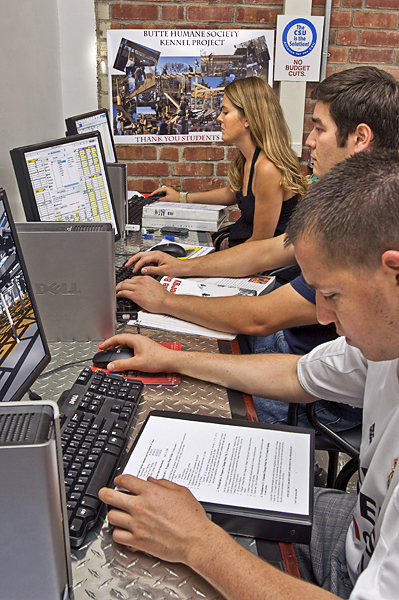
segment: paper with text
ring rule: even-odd
[[[196,498],[202,502],[305,515],[309,512],[309,485],[310,435],[293,432],[179,419],[156,416],[151,416],[143,430],[124,471],[143,479],[151,476],[158,479],[164,478],[189,488]]]

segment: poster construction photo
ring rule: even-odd
[[[115,143],[120,144],[214,142],[221,141],[220,127],[217,118],[220,111],[224,87],[233,80],[255,75],[261,77],[272,86],[273,79],[273,64],[274,30],[219,30],[124,29],[107,31],[107,43],[110,111]]]

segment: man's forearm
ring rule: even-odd
[[[162,307],[159,311],[218,331],[240,334],[262,336],[267,336],[282,329],[313,324],[317,323],[316,306],[295,291],[292,286],[288,284],[260,297],[240,295],[216,298],[206,298],[168,293],[162,300]]]
[[[330,600],[338,598],[329,592],[303,581],[294,578],[280,571],[244,549],[225,532],[220,531],[211,538],[205,539],[193,550],[187,562],[190,566],[210,583],[228,600],[241,600],[246,597],[255,600],[296,600],[301,597],[310,600]]]
[[[181,276],[200,276],[217,277],[221,276],[238,277],[244,277],[260,272],[274,269],[295,264],[295,258],[292,246],[284,249],[284,235],[274,238],[250,242],[231,248],[217,252],[201,257],[182,261],[182,269]]]
[[[253,395],[289,402],[310,402],[316,399],[306,393],[299,383],[297,375],[297,363],[300,357],[295,355],[279,354],[230,355],[199,352],[183,352],[179,351],[168,355],[168,371],[175,371],[188,376],[210,382]]]
[[[247,333],[251,327],[250,319],[245,319],[245,323],[243,317],[248,315],[247,297],[242,296],[214,298],[208,298],[176,294],[169,294],[163,303],[162,312],[168,315],[182,319],[214,330],[231,333]],[[239,311],[240,318],[237,318],[237,311]]]

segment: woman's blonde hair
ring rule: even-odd
[[[308,185],[306,176],[302,175],[299,161],[290,144],[290,133],[284,117],[283,112],[276,95],[272,88],[261,78],[254,76],[235,80],[224,88],[224,94],[242,114],[248,122],[252,140],[256,146],[260,148],[281,173],[281,186],[283,190],[290,191],[294,194],[304,195]],[[235,192],[242,189],[243,175],[245,160],[243,154],[239,151],[237,156],[230,165],[228,175],[229,187]]]

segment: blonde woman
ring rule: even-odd
[[[258,77],[249,77],[235,80],[226,86],[218,120],[221,124],[222,138],[225,143],[235,145],[238,151],[237,156],[230,164],[227,187],[205,192],[182,194],[170,187],[159,188],[153,193],[166,192],[164,201],[178,202],[179,198],[190,203],[238,205],[241,211],[241,218],[229,229],[229,247],[247,241],[251,241],[274,237],[284,232],[287,223],[298,201],[306,192],[307,180],[301,173],[299,161],[290,145],[290,136],[281,107],[273,90],[264,80]]]

